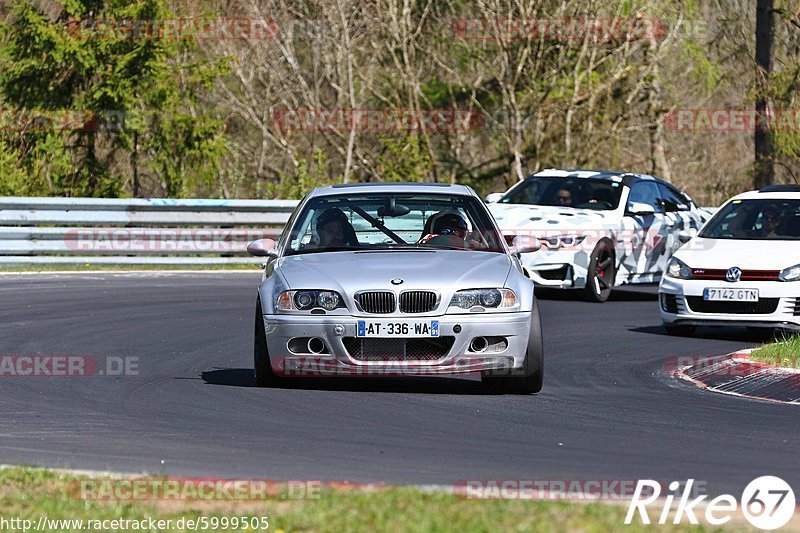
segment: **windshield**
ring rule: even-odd
[[[505,197],[500,200],[501,203],[526,204],[600,210],[615,210],[619,204],[622,187],[621,182],[602,179],[567,177],[533,177],[527,179],[507,193]]]
[[[754,200],[736,200],[723,207],[712,219],[699,235],[702,237],[720,239],[775,240],[800,240],[800,200],[752,199]]]
[[[326,196],[311,200],[298,216],[291,230],[286,255],[347,250],[363,250],[454,249],[505,253],[501,239],[485,207],[478,199],[467,196],[454,196],[435,194],[382,193],[372,194]]]

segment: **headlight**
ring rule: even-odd
[[[327,311],[345,307],[343,300],[337,292],[324,290],[292,290],[288,291],[284,291],[277,297],[276,304],[277,309],[281,311],[310,310],[316,308],[321,308]]]
[[[787,268],[781,271],[778,277],[782,281],[796,281],[800,280],[800,264],[798,264]]]
[[[544,243],[546,247],[553,249],[578,246],[586,239],[586,235],[576,234],[558,234],[554,235],[550,235],[539,237],[540,242]]]
[[[681,279],[691,279],[692,273],[691,268],[677,258],[673,257],[669,261],[667,266],[666,275],[670,277]]]
[[[578,235],[575,234],[571,235],[565,235],[561,237],[561,247],[566,247],[577,246],[581,244],[585,239],[587,235]]]
[[[458,312],[464,310],[468,310],[472,312],[481,312],[490,309],[500,309],[509,310],[518,309],[519,305],[516,295],[513,290],[503,288],[499,289],[493,288],[487,289],[476,289],[462,290],[455,293],[450,302],[449,307],[454,312]]]

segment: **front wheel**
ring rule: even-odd
[[[268,387],[277,385],[280,380],[272,369],[269,356],[260,299],[257,302],[255,316],[254,341],[254,367],[256,384],[260,387]]]
[[[590,256],[587,271],[585,294],[589,301],[601,303],[607,301],[610,296],[616,273],[615,269],[613,248],[610,242],[606,240],[602,240],[597,245]]]
[[[491,370],[482,376],[482,382],[493,391],[498,393],[531,394],[540,392],[543,386],[544,360],[542,336],[538,302],[534,300],[527,348],[523,368],[515,371],[522,371],[522,376],[493,376]]]

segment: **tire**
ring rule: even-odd
[[[696,326],[691,325],[679,324],[663,324],[664,329],[666,330],[668,334],[675,336],[690,336],[694,334],[696,330]]]
[[[268,387],[278,385],[281,379],[273,372],[270,362],[262,313],[260,300],[258,298],[255,313],[254,344],[254,369],[256,384],[260,387]]]
[[[587,300],[593,302],[601,303],[607,301],[611,293],[612,288],[614,284],[616,274],[614,253],[612,245],[607,239],[603,239],[597,245],[592,252],[590,256],[586,279],[585,294]]]
[[[543,386],[544,362],[543,346],[540,315],[537,301],[534,301],[534,306],[532,312],[530,329],[527,348],[521,376],[492,376],[491,371],[482,376],[482,381],[493,393],[534,394],[540,392]]]

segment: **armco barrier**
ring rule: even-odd
[[[205,264],[259,264],[259,259],[246,255],[246,243],[258,238],[276,238],[298,202],[294,200],[150,199],[36,198],[0,197],[0,265],[53,264],[164,264],[180,265]]]
[[[246,243],[259,238],[276,238],[299,201],[293,200],[152,199],[123,199],[0,197],[0,265],[68,264],[201,265],[228,264],[257,264],[262,260],[246,255]],[[717,208],[702,208],[710,217]]]

